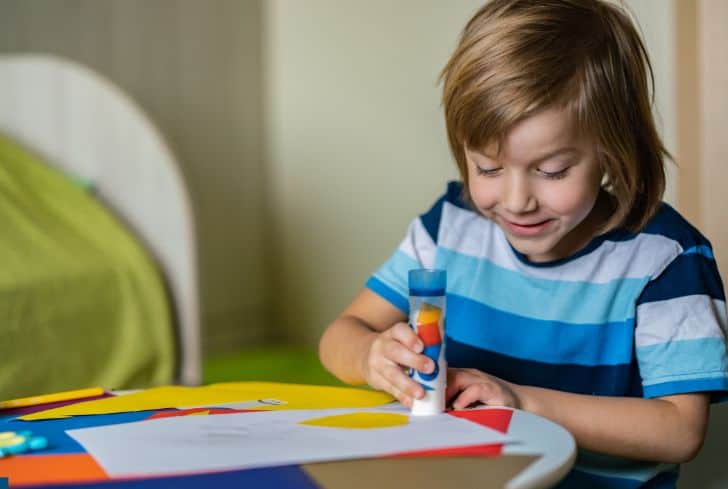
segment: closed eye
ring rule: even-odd
[[[563,169],[558,171],[550,172],[538,169],[539,174],[549,179],[560,179],[565,177],[568,173],[570,167],[567,167]]]
[[[478,175],[487,176],[495,176],[499,172],[501,168],[499,168],[485,169],[478,166],[476,166],[476,171]]]

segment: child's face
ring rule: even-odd
[[[475,206],[503,230],[512,246],[534,262],[550,261],[567,257],[580,249],[592,238],[604,219],[595,205],[599,194],[602,175],[598,164],[594,145],[575,131],[565,113],[558,109],[548,109],[527,118],[515,125],[506,136],[497,155],[492,146],[477,150],[466,148],[469,177],[469,190]]]

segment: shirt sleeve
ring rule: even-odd
[[[635,351],[642,381],[644,397],[649,398],[697,392],[710,392],[713,400],[726,400],[728,391],[728,357],[726,353],[726,338],[727,320],[725,296],[721,279],[712,251],[708,245],[702,245],[684,251],[669,264],[663,272],[649,282],[637,302],[635,338]]]
[[[406,314],[409,314],[408,291],[408,270],[423,268],[433,268],[435,261],[436,244],[443,204],[447,196],[442,197],[424,214],[411,221],[404,238],[392,255],[374,273],[367,281],[365,286],[385,299]]]

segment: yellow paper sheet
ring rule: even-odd
[[[285,402],[280,405],[261,405],[250,408],[260,410],[310,409],[376,407],[393,401],[392,397],[385,393],[361,389],[350,388],[262,382],[214,383],[208,386],[198,387],[167,386],[148,389],[135,393],[74,404],[27,415],[19,418],[28,421],[61,418],[73,416],[118,413],[180,407],[205,407],[228,403],[274,399]]]
[[[354,413],[321,417],[300,422],[300,424],[312,426],[335,428],[362,429],[367,429],[386,428],[405,425],[409,422],[409,417],[403,414],[395,413],[370,413],[363,412],[359,413]]]

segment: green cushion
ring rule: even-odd
[[[117,389],[168,383],[172,380],[175,363],[174,339],[169,305],[160,275],[153,262],[134,237],[85,190],[8,139],[0,136],[0,301],[0,359],[0,399],[79,388],[95,385]]]

